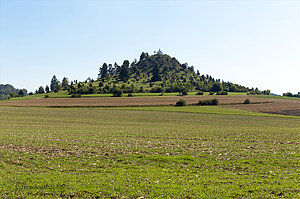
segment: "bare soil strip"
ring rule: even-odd
[[[189,104],[196,104],[199,100],[216,98],[220,101],[220,106],[230,108],[239,109],[248,111],[259,112],[276,114],[300,116],[300,101],[296,100],[277,99],[265,98],[260,98],[249,96],[153,96],[149,97],[123,97],[121,98],[117,97],[73,98],[51,98],[35,99],[21,100],[0,102],[0,106],[30,107],[115,107],[138,106],[146,106],[169,105],[174,105],[179,99],[183,99]],[[248,97],[254,104],[242,104]]]

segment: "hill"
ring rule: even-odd
[[[13,85],[7,84],[0,84],[0,100],[12,98],[11,97],[23,96],[27,94],[27,90],[25,89],[17,89],[12,86]]]
[[[202,74],[198,71],[194,71],[194,66],[190,66],[186,63],[182,64],[174,57],[170,57],[169,55],[160,53],[149,56],[148,53],[143,52],[140,56],[139,62],[136,60],[131,63],[126,59],[120,67],[117,63],[111,64],[105,63],[100,67],[98,77],[96,81],[89,78],[84,82],[80,82],[76,81],[72,82],[68,89],[70,94],[75,93],[85,94],[102,93],[164,93],[178,92],[182,94],[186,94],[192,91],[215,92],[219,92],[223,91],[223,93],[230,92],[250,92],[256,94],[269,94],[269,90],[264,92],[251,88],[251,89],[241,85],[222,81],[220,79],[216,79],[209,75]]]

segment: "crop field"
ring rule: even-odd
[[[219,101],[221,106],[231,108],[257,112],[278,114],[300,116],[300,100],[273,98],[260,97],[240,95],[233,96],[220,96],[216,95],[212,96],[204,95],[206,96],[161,96],[129,97],[100,97],[78,98],[40,98],[32,99],[14,100],[4,101],[0,102],[0,106],[32,107],[106,107],[125,106],[123,107],[132,106],[150,106],[173,105],[180,99],[184,99],[188,104],[196,104],[200,100],[217,98]],[[244,105],[243,103],[247,98],[250,99],[253,104]]]
[[[8,101],[35,99],[41,99],[46,97],[44,96],[48,95],[49,98],[71,98],[71,95],[66,91],[60,91],[56,93],[52,92],[48,93],[40,94],[29,95],[22,97],[11,98],[10,100],[5,100]],[[82,98],[99,97],[113,97],[113,94],[111,93],[107,93],[103,94],[82,94],[81,96]],[[132,95],[135,97],[156,96],[160,96],[162,94],[160,93],[134,93]],[[228,92],[228,95],[231,96],[245,96],[248,94],[245,92]],[[177,92],[173,93],[165,93],[162,95],[167,96],[178,96],[179,93]],[[197,92],[189,92],[188,95],[191,96],[196,96]],[[204,96],[209,95],[209,92],[204,92],[203,94]],[[127,97],[128,95],[129,94],[125,93],[124,92],[123,97]]]
[[[17,107],[0,106],[0,198],[137,198],[141,197],[152,198],[299,198],[300,188],[299,184],[300,154],[300,117],[257,113],[219,107],[201,107],[197,106],[177,107],[166,106],[154,107],[75,108]]]

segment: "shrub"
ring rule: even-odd
[[[204,100],[199,100],[198,105],[202,106],[213,105],[218,105],[219,103],[218,99],[214,98],[216,99]]]
[[[181,99],[182,100],[177,101],[175,106],[186,106],[187,105],[186,101]]]
[[[81,94],[77,93],[73,93],[71,96],[71,98],[81,98]]]
[[[160,93],[164,91],[164,89],[160,87],[152,87],[150,91],[150,93]]]
[[[182,95],[188,95],[188,92],[185,90],[183,90],[182,93]]]
[[[218,99],[215,98],[211,100],[211,105],[218,105],[219,103]]]
[[[244,102],[244,104],[250,104],[251,103],[250,99],[247,98]]]
[[[132,93],[128,93],[127,97],[133,97]]]
[[[116,97],[121,97],[123,94],[122,90],[117,88],[113,90],[113,96]]]
[[[204,94],[203,91],[200,91],[195,94],[197,95],[203,95]]]
[[[210,91],[210,95],[214,95],[214,92]]]
[[[44,99],[45,98],[49,98],[49,95],[45,95]]]
[[[219,91],[218,90],[217,95],[228,95],[228,92],[226,91]]]

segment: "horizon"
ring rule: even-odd
[[[289,92],[296,93],[300,92],[299,68],[300,64],[300,1],[277,1],[273,2],[249,1],[238,2],[232,1],[149,1],[145,2],[131,1],[69,1],[44,2],[32,1],[23,2],[17,1],[0,1],[0,84],[9,84],[20,89],[24,88],[33,92],[39,87],[49,85],[53,74],[61,81],[64,76],[72,80],[84,81],[89,77],[96,80],[99,68],[104,62],[122,64],[123,60],[137,60],[142,52],[147,52],[151,55],[160,48],[163,53],[175,58],[181,63],[186,63],[195,67],[195,71],[199,70],[201,74],[208,74],[215,78],[249,87],[258,88],[262,90],[270,89],[272,93],[279,94]]]

